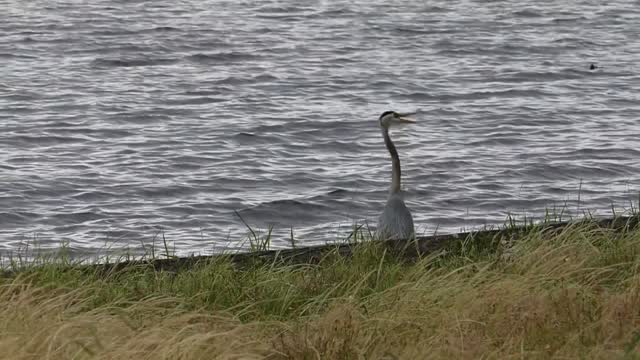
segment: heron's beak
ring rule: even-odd
[[[401,123],[416,123],[415,117],[414,119],[413,116],[416,115],[416,112],[413,112],[411,113],[401,113],[397,114],[400,116],[398,118]]]

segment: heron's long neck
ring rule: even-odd
[[[399,156],[394,144],[389,136],[389,132],[387,128],[382,128],[383,137],[384,137],[385,144],[391,156],[392,162],[392,180],[390,190],[390,194],[399,193],[401,188],[401,170]]]

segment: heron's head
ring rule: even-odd
[[[415,112],[411,113],[398,113],[394,111],[386,111],[379,117],[380,126],[386,129],[393,125],[398,125],[411,123],[415,123],[417,121],[411,117],[416,114]]]

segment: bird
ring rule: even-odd
[[[404,240],[413,238],[415,234],[413,219],[412,214],[405,204],[401,187],[401,169],[399,156],[395,146],[389,135],[389,128],[393,126],[411,123],[415,123],[415,121],[411,116],[416,114],[415,112],[411,113],[398,113],[394,111],[384,111],[379,118],[379,124],[381,128],[385,144],[391,156],[392,164],[392,178],[389,193],[386,204],[383,211],[378,220],[376,232],[377,238],[383,240]]]

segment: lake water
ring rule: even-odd
[[[385,110],[419,110],[418,124],[391,131],[401,157],[407,205],[411,208],[419,233],[448,232],[502,223],[509,213],[543,216],[545,208],[566,206],[573,214],[586,209],[604,216],[637,203],[640,186],[640,75],[640,1],[413,1],[164,1],[4,1],[0,18],[0,253],[13,252],[35,241],[40,248],[55,248],[65,241],[74,254],[92,254],[109,247],[139,249],[161,232],[178,253],[208,253],[225,248],[238,248],[247,231],[234,210],[255,228],[274,226],[274,247],[285,247],[291,231],[301,244],[318,244],[344,237],[354,222],[374,224],[384,204],[390,179],[390,161],[378,127],[377,117]]]

